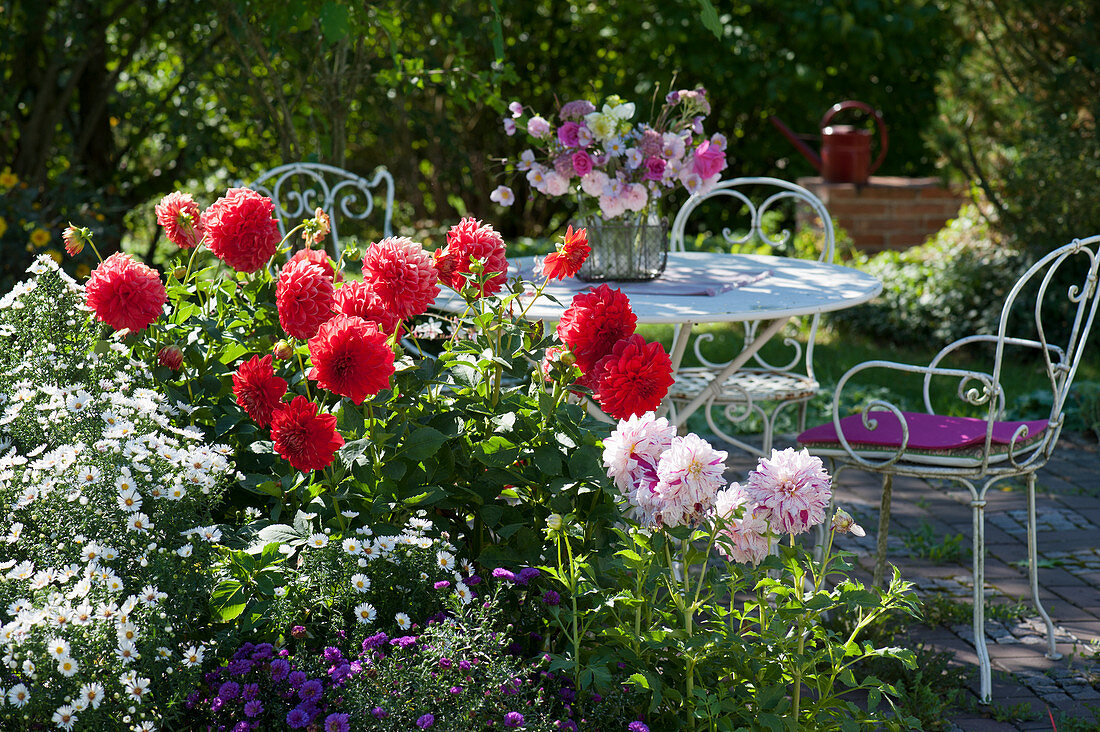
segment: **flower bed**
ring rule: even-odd
[[[892,610],[912,611],[907,585],[898,578],[883,592],[847,579],[845,559],[829,550],[816,562],[792,538],[826,522],[831,532],[859,530],[842,511],[827,517],[831,483],[820,462],[805,453],[777,452],[741,485],[727,483],[723,454],[697,435],[680,435],[654,414],[671,381],[668,354],[636,333],[628,298],[605,284],[577,297],[552,334],[524,316],[549,279],[574,276],[588,252],[584,231],[568,230],[535,284],[507,279],[504,242],[491,227],[467,218],[450,230],[445,247],[431,253],[407,238],[389,238],[333,263],[319,248],[329,224],[321,212],[280,239],[266,198],[235,189],[203,211],[186,194],[171,194],[157,207],[158,221],[182,252],[166,278],[124,255],[111,255],[79,286],[44,257],[0,305],[0,626],[0,719],[5,729],[626,729],[825,728],[893,720],[889,687],[857,673],[860,658],[908,654],[859,641],[860,630]],[[443,286],[462,295],[467,312],[445,324],[429,309]],[[64,240],[70,254],[94,246],[90,230],[71,227]],[[586,398],[621,420],[614,432],[586,416]],[[844,631],[822,621],[827,612],[853,619]],[[852,690],[870,693],[869,709],[846,700]],[[343,279],[351,261],[361,262],[363,281]]]

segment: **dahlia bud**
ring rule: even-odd
[[[71,256],[78,256],[83,250],[85,244],[89,242],[92,235],[91,229],[78,227],[70,223],[68,227],[63,232],[62,236],[66,252]]]
[[[158,353],[158,361],[160,365],[168,368],[173,371],[181,371],[183,360],[183,352],[177,345],[172,344],[162,348]]]
[[[331,221],[329,216],[321,207],[315,209],[314,218],[304,221],[302,237],[309,245],[321,243],[329,233],[331,229]]]
[[[478,274],[482,274],[485,270],[485,263],[480,260],[473,260],[470,265],[469,270],[471,273]]]
[[[343,254],[345,261],[351,262],[354,261],[361,261],[363,254],[359,247],[355,245],[350,245],[343,250]]]
[[[555,513],[548,516],[546,523],[548,528],[553,531],[557,531],[561,530],[564,524],[563,517],[559,514]]]
[[[293,348],[286,340],[281,340],[275,344],[272,352],[275,358],[279,360],[289,360],[293,355]]]
[[[576,362],[576,356],[569,350],[564,348],[557,357],[560,362],[566,366],[573,366]]]
[[[836,512],[832,520],[832,528],[838,533],[850,533],[858,537],[865,536],[865,530],[855,522],[853,517],[841,508],[837,508]]]
[[[187,275],[187,271],[186,267],[181,267],[176,268],[172,273],[174,278],[178,281],[182,282],[183,278]]]

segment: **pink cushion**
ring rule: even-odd
[[[909,431],[908,449],[943,452],[984,445],[988,423],[982,419],[903,412]],[[876,430],[870,431],[863,424],[861,415],[851,415],[840,420],[841,428],[849,443],[877,447],[897,447],[901,445],[903,437],[901,424],[892,412],[875,410],[872,414],[878,424]],[[1021,445],[1037,438],[1048,426],[1047,420],[994,422],[991,442],[996,446],[1009,446],[1013,436],[1022,424],[1027,426],[1027,434],[1016,444]],[[816,444],[839,443],[834,424],[830,422],[810,428],[797,437],[800,444]]]

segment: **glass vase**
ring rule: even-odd
[[[639,212],[608,220],[595,216],[584,218],[576,225],[587,229],[587,236],[591,252],[576,275],[580,280],[592,282],[605,281],[644,281],[658,278],[665,269],[668,246],[668,231],[667,220],[661,218],[654,212]]]

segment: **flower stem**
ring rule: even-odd
[[[312,400],[311,391],[308,383],[308,379],[301,353],[297,353],[297,358],[303,377],[303,382],[305,386],[307,398]]]

